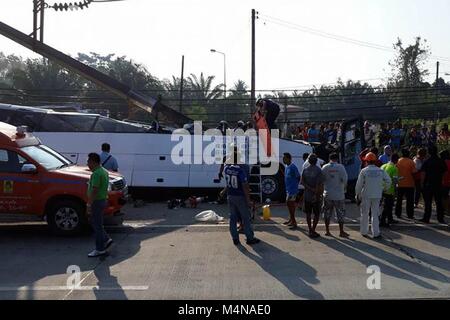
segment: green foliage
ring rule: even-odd
[[[370,120],[391,121],[400,118],[436,119],[438,114],[442,118],[449,115],[450,85],[441,78],[433,85],[423,81],[428,72],[423,66],[430,53],[425,41],[418,37],[413,45],[405,46],[400,39],[394,44],[397,54],[391,63],[392,75],[386,85],[376,87],[357,81],[339,79],[335,85],[325,85],[300,91],[275,91],[261,96],[273,99],[282,105],[293,105],[300,111],[287,114],[291,122],[340,120],[360,116]],[[0,51],[0,102],[34,105],[72,103],[81,103],[84,107],[92,109],[108,109],[112,116],[127,117],[128,107],[127,102],[111,93],[45,59],[26,59],[13,55],[6,56]],[[224,100],[224,84],[214,85],[215,76],[202,74],[190,74],[183,82],[183,104],[182,111],[195,120],[202,120],[214,125],[221,120],[226,120],[232,124],[239,120],[249,120],[251,113],[249,86],[242,80],[235,81]],[[143,93],[156,98],[160,95],[163,103],[177,110],[179,106],[181,79],[174,76],[170,79],[160,80],[151,74],[145,66],[125,56],[118,56],[114,54],[102,55],[92,52],[88,54],[78,53],[77,59]],[[153,120],[140,111],[133,111],[132,117],[141,121]],[[283,115],[279,120],[285,120]]]

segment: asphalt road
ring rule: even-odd
[[[227,206],[202,204],[196,209],[168,210],[164,204],[148,204],[139,208],[127,207],[125,225],[107,227],[115,242],[105,258],[88,258],[86,254],[93,249],[94,241],[90,234],[70,238],[56,237],[49,234],[46,225],[41,222],[21,222],[3,218],[0,223],[0,299],[257,299],[389,299],[410,298],[421,299],[450,298],[450,239],[448,226],[436,224],[426,226],[406,220],[391,229],[383,229],[383,240],[377,241],[359,236],[358,211],[355,205],[347,204],[349,239],[338,239],[337,225],[332,228],[333,238],[324,237],[323,225],[318,225],[322,238],[314,240],[307,237],[304,216],[300,214],[300,230],[292,231],[282,225],[286,211],[283,207],[272,207],[272,221],[263,221],[258,216],[255,222],[256,235],[263,242],[252,247],[245,245],[244,236],[240,236],[243,246],[236,247],[232,244],[226,222],[218,224],[196,223],[194,217],[200,211],[212,208],[220,215],[227,217]],[[370,281],[371,289],[367,286],[368,278],[378,275],[367,272],[374,269],[372,265],[380,269],[379,290],[376,281]],[[422,214],[419,208],[417,218]]]

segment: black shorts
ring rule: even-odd
[[[304,211],[306,214],[310,214],[314,213],[314,215],[319,215],[320,213],[320,202],[311,202],[305,201]]]

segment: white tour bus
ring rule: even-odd
[[[108,142],[111,146],[111,153],[116,157],[119,164],[119,172],[124,175],[130,190],[130,194],[136,197],[156,196],[162,198],[162,191],[167,195],[180,195],[180,191],[188,192],[192,195],[225,187],[225,180],[219,181],[218,176],[220,164],[183,164],[177,165],[172,162],[171,155],[172,149],[179,142],[171,140],[172,130],[153,131],[151,127],[112,119],[95,114],[68,112],[57,112],[46,109],[0,104],[0,121],[17,126],[24,125],[46,144],[64,155],[74,163],[85,166],[88,153],[93,152],[101,152],[101,145]],[[282,156],[285,151],[291,153],[294,162],[300,169],[303,164],[303,153],[312,153],[313,147],[305,142],[280,139],[279,150],[280,157],[278,165],[280,169],[276,175],[261,177],[261,189],[263,198],[269,198],[273,200],[281,200],[284,196],[284,189]],[[209,142],[203,142],[202,152]]]

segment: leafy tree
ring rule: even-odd
[[[388,105],[396,117],[408,117],[412,114],[419,114],[424,112],[424,108],[428,107],[427,103],[433,103],[435,96],[432,90],[429,90],[430,84],[425,82],[423,78],[430,73],[424,66],[431,52],[427,45],[426,40],[422,40],[421,37],[417,37],[414,44],[409,45],[405,47],[400,37],[394,46],[397,52],[395,59],[389,63],[392,69],[392,74],[389,80],[386,91],[389,97]]]
[[[394,85],[397,87],[414,87],[421,86],[424,81],[424,77],[430,74],[428,70],[423,68],[431,52],[426,43],[426,39],[422,41],[421,37],[417,37],[414,44],[405,47],[401,39],[399,37],[397,42],[394,44],[394,48],[397,52],[395,59],[389,63],[392,69],[392,74],[389,85]]]

